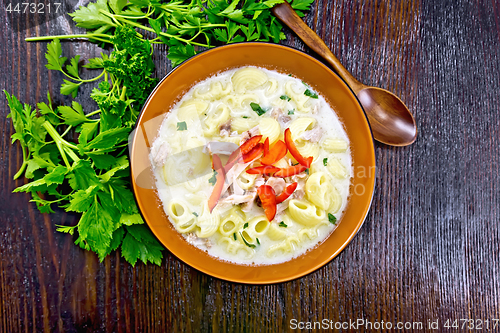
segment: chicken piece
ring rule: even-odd
[[[294,197],[292,198],[297,199],[299,200],[303,198],[305,194],[305,188],[306,178],[308,175],[304,173],[301,173],[288,178],[290,180],[290,184],[296,182],[297,182],[297,187],[293,194],[289,198]]]
[[[252,196],[252,198],[253,199],[249,200],[241,205],[241,210],[245,212],[248,212],[252,210],[255,204],[255,200],[257,195],[257,192],[255,191],[249,191],[245,194]]]
[[[167,158],[171,151],[169,144],[165,142],[161,144],[161,145],[157,150],[156,154],[153,158],[153,162],[156,167],[162,167],[166,161]]]
[[[263,177],[265,176],[259,175],[255,180],[254,184],[254,188],[258,188],[260,186],[265,184],[266,183],[266,179]]]
[[[319,126],[317,126],[312,129],[304,132],[301,136],[302,139],[313,142],[319,142],[322,136],[323,132],[322,128]]]
[[[271,117],[272,117],[278,121],[280,123],[281,127],[286,127],[285,125],[289,122],[291,121],[291,117],[285,114],[281,108],[274,108],[272,112],[271,113]]]
[[[186,238],[187,242],[193,245],[198,246],[204,246],[208,248],[208,249],[211,248],[212,244],[208,238],[200,238],[196,236],[197,235],[193,233],[189,233]]]
[[[295,199],[300,200],[305,196],[305,192],[304,189],[296,189],[290,198],[293,197]]]
[[[240,146],[242,144],[252,137],[259,134],[260,133],[259,126],[260,125],[256,125],[256,126],[247,131],[243,132],[241,136],[240,142]]]
[[[227,197],[219,201],[223,204],[227,203],[233,205],[237,205],[243,203],[245,203],[253,199],[253,196],[254,195],[246,193],[248,194],[239,195],[235,194],[230,195]]]
[[[270,177],[266,182],[265,184],[271,186],[274,190],[276,195],[278,195],[282,193],[286,186],[285,180],[282,178],[274,177]]]
[[[203,239],[205,240],[205,245],[209,250],[212,246],[212,245],[211,241],[207,238]]]
[[[219,133],[221,137],[228,136],[231,134],[231,119],[228,120],[228,121],[221,125],[219,129]]]

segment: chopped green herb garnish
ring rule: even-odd
[[[246,119],[250,118],[248,116],[243,116],[242,118]]]
[[[254,111],[259,115],[257,116],[262,116],[266,111],[262,109],[260,105],[256,103],[251,102],[250,105],[253,111]]]
[[[328,160],[328,158],[324,158],[323,161],[324,166],[327,166]]]
[[[198,216],[198,214],[196,212],[192,212],[192,214],[196,216],[197,218]]]
[[[177,125],[177,131],[183,131],[187,130],[187,125],[185,121],[181,122],[178,122]]]
[[[216,179],[217,173],[214,169],[212,177],[208,180],[211,185],[214,186],[216,182]]]
[[[293,74],[288,74],[289,77],[293,76],[291,75]]]
[[[256,246],[256,245],[248,243],[241,233],[240,231],[240,235],[242,239],[246,246],[253,248],[257,247]]]
[[[304,92],[304,96],[305,95],[314,99],[318,99],[318,95],[314,92],[308,89]]]
[[[256,238],[257,244],[260,245],[260,242],[258,238]]]
[[[290,110],[288,111],[288,115],[294,115],[294,113],[295,109]]]
[[[282,220],[279,224],[279,227],[283,227],[286,228],[287,226]]]
[[[233,233],[233,237],[236,242],[237,238],[236,233]]]
[[[243,229],[247,228],[248,226],[248,222],[244,224]]]
[[[329,222],[335,225],[337,221],[337,219],[333,214],[329,213],[328,212],[328,216]]]
[[[280,98],[281,100],[290,101],[291,99],[289,96],[285,95],[281,95]]]
[[[309,169],[308,167],[305,171],[305,173],[309,175],[310,170]]]
[[[305,86],[309,88],[309,86],[306,82],[302,81],[302,82]]]

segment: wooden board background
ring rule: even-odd
[[[500,317],[500,188],[499,184],[500,108],[500,2],[496,0],[316,0],[305,20],[326,42],[347,68],[362,82],[389,89],[399,95],[414,113],[419,129],[418,142],[407,148],[395,148],[377,144],[377,184],[372,208],[362,229],[347,248],[329,264],[304,278],[286,283],[264,286],[251,286],[225,282],[197,272],[167,253],[161,267],[138,264],[134,269],[115,253],[100,264],[95,256],[74,246],[72,237],[56,232],[54,224],[75,224],[78,217],[61,212],[49,216],[40,214],[25,194],[11,194],[12,190],[23,183],[25,179],[11,180],[22,161],[20,146],[9,144],[13,131],[5,98],[0,98],[0,332],[68,331],[123,332],[213,331],[218,332],[278,332],[290,330],[290,321],[345,321],[363,319],[373,322],[422,322],[426,332],[430,321],[439,320],[440,331],[459,332],[463,329],[445,330],[443,325],[447,319],[491,320]],[[2,0],[0,16],[0,86],[31,105],[45,100],[47,88],[59,103],[68,103],[58,92],[63,76],[44,68],[46,43],[25,43],[25,36],[74,33],[78,30],[67,15],[21,31],[24,23],[4,10],[8,0]],[[100,51],[85,41],[63,44],[65,55],[84,54],[87,59]],[[165,48],[157,47],[154,54],[158,78],[171,70],[165,59]],[[287,30],[288,39],[283,43],[311,53],[300,40]],[[91,93],[88,86],[81,95]],[[361,326],[357,331],[369,331]]]

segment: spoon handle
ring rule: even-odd
[[[287,1],[284,2],[273,7],[272,10],[273,14],[298,35],[304,43],[329,63],[332,67],[347,83],[355,92],[359,91],[361,89],[361,85],[339,61],[320,37],[310,28],[304,22],[296,13]]]

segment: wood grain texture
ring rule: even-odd
[[[377,183],[372,208],[361,231],[339,256],[323,268],[301,279],[286,283],[264,286],[240,285],[219,280],[195,271],[167,253],[161,267],[139,264],[133,269],[116,252],[100,264],[95,256],[74,246],[72,237],[56,232],[54,224],[74,225],[78,217],[61,211],[49,216],[40,214],[25,194],[11,194],[24,180],[11,180],[23,160],[19,146],[9,144],[13,131],[5,98],[0,99],[0,332],[174,332],[278,332],[290,330],[290,320],[307,321],[345,321],[363,319],[373,322],[403,322],[440,320],[440,328],[446,319],[500,319],[500,188],[499,184],[500,104],[500,1],[452,0],[437,1],[427,0],[317,0],[304,20],[327,44],[351,73],[363,83],[388,89],[399,95],[414,113],[420,131],[416,144],[400,149],[377,144]],[[25,43],[26,36],[69,33],[79,31],[66,15],[20,32],[21,23],[2,10],[0,14],[0,85],[30,105],[44,101],[47,88],[58,103],[69,103],[58,91],[63,76],[45,69],[45,43]],[[84,54],[87,59],[99,53],[99,48],[87,42],[63,42],[63,50],[67,55]],[[155,49],[156,76],[161,77],[170,70],[163,46]],[[311,53],[297,37],[288,31],[286,44]],[[91,87],[86,86],[79,96],[89,96]],[[79,99],[81,103],[91,104],[90,99]]]

